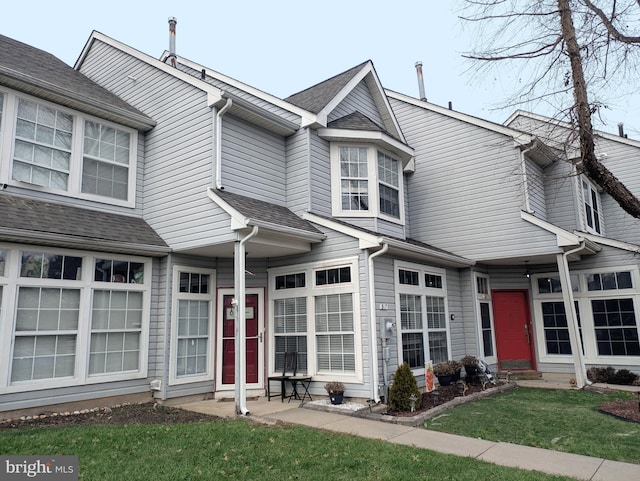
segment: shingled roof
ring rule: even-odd
[[[166,243],[142,218],[93,210],[62,204],[4,194],[0,194],[0,240],[11,241],[19,240],[48,245],[57,245],[89,248],[93,250],[133,253],[160,254],[170,250]]]
[[[317,229],[309,222],[303,219],[284,206],[279,205],[232,193],[222,190],[216,190],[215,193],[225,202],[234,209],[247,218],[285,228],[308,232],[315,235],[322,235],[322,232]]]
[[[398,137],[389,132],[365,115],[358,111],[356,111],[345,116],[328,123],[327,127],[330,128],[365,131],[382,132],[394,138]]]
[[[289,97],[284,100],[292,104],[316,114],[322,111],[327,105],[351,80],[363,67],[369,60],[361,64],[333,77],[304,90]]]
[[[59,103],[66,106],[123,123],[135,128],[148,129],[154,126],[154,121],[149,117],[53,55],[44,51],[0,34],[0,84]]]

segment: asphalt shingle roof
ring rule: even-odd
[[[3,229],[11,229],[25,232],[25,236],[31,233],[58,234],[76,240],[94,241],[97,249],[102,241],[107,241],[111,244],[120,242],[155,248],[166,248],[167,244],[163,240],[142,218],[87,209],[75,206],[54,203],[33,199],[4,194],[0,195],[0,240],[4,237]]]
[[[90,99],[110,105],[135,115],[146,117],[144,114],[114,94],[110,92],[53,55],[44,51],[0,34],[0,83],[6,82],[15,88],[20,88],[20,85],[14,84],[10,80],[52,89],[58,92],[66,92],[70,97]]]
[[[369,61],[367,61],[344,72],[295,94],[285,99],[288,102],[313,113],[319,113],[348,83],[363,67]]]
[[[312,224],[298,216],[286,207],[221,190],[217,190],[216,194],[245,217],[287,228],[295,229],[315,234],[322,234],[322,232],[315,228]]]

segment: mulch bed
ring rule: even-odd
[[[420,405],[416,404],[416,408],[414,412],[402,412],[389,409],[385,414],[398,417],[415,416],[425,412],[435,407],[446,403],[460,396],[458,388],[454,383],[448,386],[441,386],[435,391],[428,393],[423,393]],[[478,385],[468,385],[464,396],[483,391],[482,386]],[[491,389],[493,388],[488,386],[487,389]]]
[[[47,426],[67,426],[110,425],[158,424],[210,422],[222,419],[218,417],[152,403],[143,403],[141,404],[126,404],[117,406],[78,411],[37,416],[29,416],[0,422],[0,431],[11,429]]]
[[[603,413],[609,414],[626,421],[640,423],[640,402],[637,400],[617,400],[601,404],[598,410]]]

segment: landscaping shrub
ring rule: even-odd
[[[418,387],[417,382],[408,364],[404,363],[398,367],[393,377],[393,383],[389,392],[389,406],[393,409],[399,411],[410,411],[410,398],[412,394],[417,398],[416,406],[420,406],[421,393]]]
[[[632,385],[633,383],[638,377],[636,374],[626,369],[621,369],[616,372],[612,378],[611,384],[626,385]]]
[[[595,383],[604,383],[622,385],[631,385],[638,379],[638,375],[626,369],[622,369],[617,371],[612,367],[599,368],[595,367],[588,369],[587,374],[589,380]]]

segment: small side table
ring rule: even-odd
[[[311,376],[292,376],[288,379],[291,383],[292,389],[293,392],[289,398],[289,403],[293,397],[293,399],[300,400],[302,405],[306,399],[313,400],[308,390],[312,380]]]

